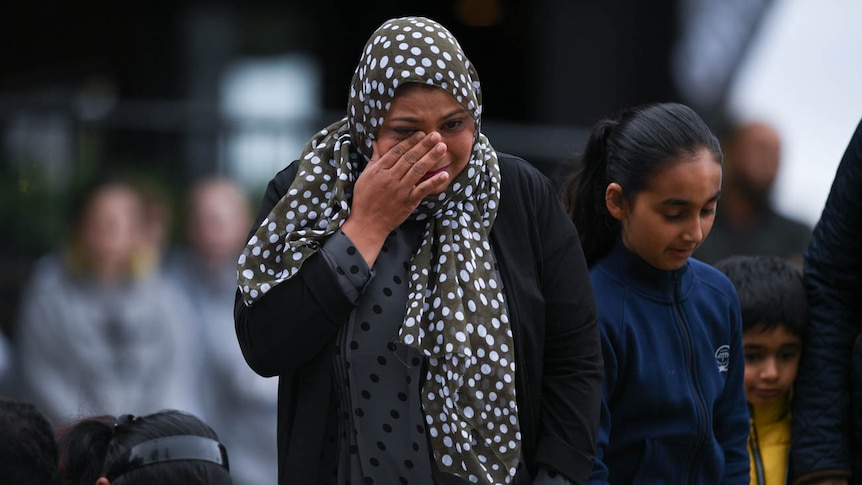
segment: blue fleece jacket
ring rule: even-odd
[[[651,483],[674,484],[749,484],[749,459],[746,447],[749,424],[743,384],[744,366],[738,297],[730,281],[713,267],[692,259],[677,271],[663,271],[652,267],[618,243],[609,255],[596,262],[591,271],[600,317],[605,372],[601,419],[595,463],[590,484],[630,484]]]

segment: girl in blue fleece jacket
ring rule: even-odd
[[[580,169],[565,186],[564,201],[579,230],[599,309],[605,371],[601,419],[595,461],[590,484],[662,483],[667,484],[748,484],[749,462],[746,446],[748,415],[743,385],[744,365],[741,341],[741,320],[737,295],[728,278],[713,268],[690,257],[711,230],[720,191],[722,154],[716,137],[694,111],[680,104],[662,103],[628,110],[617,120],[599,121],[589,138]]]

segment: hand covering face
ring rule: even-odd
[[[477,128],[470,162],[442,194],[426,197],[409,219],[426,222],[422,243],[410,263],[410,290],[399,335],[402,343],[416,348],[426,356],[428,373],[423,384],[423,409],[437,468],[476,483],[507,483],[513,478],[520,455],[521,440],[515,392],[514,344],[506,304],[489,238],[500,200],[500,174],[496,153],[480,130],[481,94],[477,73],[454,37],[443,26],[427,18],[411,17],[386,21],[367,41],[351,84],[347,116],[316,134],[303,150],[296,179],[249,241],[238,262],[238,282],[245,304],[250,305],[278,283],[297,275],[304,261],[318,250],[325,239],[340,228],[349,215],[354,183],[373,152],[372,145],[399,86],[407,82],[433,85],[452,95],[471,115]]]

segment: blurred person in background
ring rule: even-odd
[[[58,456],[58,449],[52,426],[40,411],[31,404],[8,398],[0,398],[0,483],[20,485],[59,485]]]
[[[811,229],[803,223],[781,214],[776,211],[771,200],[772,189],[780,168],[781,154],[781,140],[775,129],[765,123],[751,122],[737,125],[732,130],[725,143],[724,181],[722,185],[722,193],[711,234],[696,252],[695,257],[711,264],[728,257],[740,255],[775,255],[790,261],[801,270],[802,264],[802,254],[809,240]]]
[[[143,205],[141,194],[130,183],[118,180],[97,181],[72,207],[71,230],[68,239],[56,250],[37,261],[23,290],[13,346],[15,355],[14,388],[20,398],[34,403],[55,425],[81,415],[127,411],[145,413],[168,407],[195,409],[195,398],[189,383],[188,342],[187,330],[191,317],[186,301],[149,265],[143,268],[140,260]]]
[[[862,330],[862,190],[862,121],[860,121],[837,169],[829,195],[804,256],[804,280],[808,294],[809,320],[792,405],[791,477],[797,485],[819,485],[862,484],[862,342],[859,337]]]
[[[247,237],[248,229],[251,225],[251,207],[246,195],[236,182],[226,178],[212,177],[196,182],[188,195],[184,226],[184,244],[174,249],[166,260],[166,272],[189,299],[194,313],[196,372],[202,404],[201,416],[218,431],[223,443],[231,450],[231,468],[234,481],[237,485],[277,484],[277,444],[276,440],[277,380],[264,378],[253,372],[245,362],[236,339],[233,316],[233,299],[236,289],[236,262]]]

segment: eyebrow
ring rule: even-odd
[[[765,349],[767,346],[760,344],[749,343],[744,345],[744,350],[756,350]],[[782,344],[779,348],[779,350],[790,348],[794,348],[794,349],[802,347],[801,343],[795,342],[787,342],[789,343]]]
[[[464,107],[460,107],[441,117],[440,120],[447,120],[459,116],[466,114],[469,114]],[[392,118],[392,121],[410,122],[413,123],[419,122],[419,119],[414,117],[408,116],[401,117]]]
[[[680,206],[684,207],[692,205],[691,201],[685,199],[675,198],[669,198],[669,199],[662,200],[660,204],[666,206]],[[706,203],[714,202],[718,200],[721,196],[721,192],[719,189]]]

